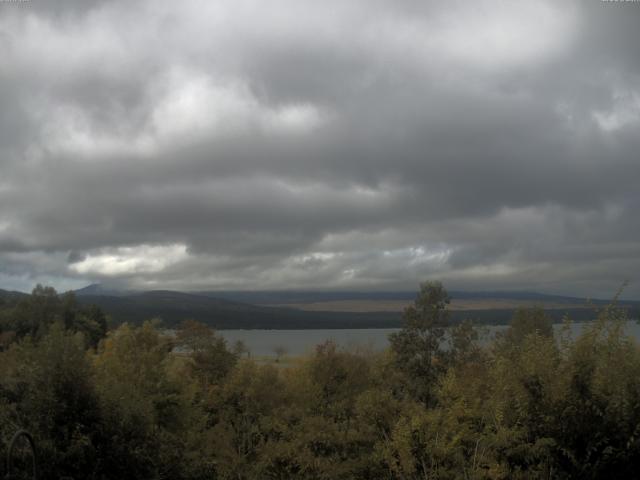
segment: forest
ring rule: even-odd
[[[627,313],[614,302],[593,312],[593,320],[578,337],[570,336],[570,318],[556,333],[543,309],[532,308],[516,311],[508,328],[490,343],[480,342],[477,329],[469,322],[450,324],[448,291],[438,282],[425,282],[403,316],[403,328],[389,337],[389,348],[383,352],[341,349],[330,341],[317,346],[313,353],[282,366],[250,357],[241,345],[228,345],[219,334],[199,322],[185,320],[174,335],[167,335],[157,322],[113,325],[99,308],[79,304],[72,293],[59,295],[53,288],[37,286],[29,297],[0,299],[0,458],[6,458],[8,441],[15,432],[24,428],[32,434],[37,448],[39,478],[47,479],[355,479],[559,479],[634,478],[640,465],[640,349],[636,340],[625,333]],[[6,467],[0,463],[0,477],[4,478]]]

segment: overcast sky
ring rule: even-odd
[[[640,298],[640,2],[561,1],[278,1],[32,1],[0,2],[0,288],[30,290],[37,281],[64,290],[94,283],[144,289],[416,289],[419,281],[439,278],[451,289],[519,289],[610,298],[625,279],[631,282],[624,296]]]

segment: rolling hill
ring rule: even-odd
[[[296,329],[375,328],[398,327],[402,325],[402,309],[415,299],[416,292],[327,292],[318,291],[204,292],[189,293],[164,290],[142,292],[110,290],[94,285],[75,291],[79,303],[99,305],[110,317],[115,324],[126,322],[137,324],[149,319],[159,318],[167,328],[176,326],[185,319],[195,319],[218,329]],[[584,299],[526,292],[453,292],[451,294],[453,301],[451,306],[453,322],[470,319],[479,324],[508,324],[516,308],[534,305],[541,305],[554,321],[560,321],[566,313],[577,322],[595,318],[595,309],[609,302],[595,299],[589,306]],[[15,303],[28,294],[0,289],[0,304]],[[631,317],[638,318],[640,313],[640,301],[624,301],[620,303],[631,310]]]
[[[297,292],[293,291],[261,292],[206,292],[188,293],[163,290],[143,292],[103,291],[96,287],[75,292],[80,302],[99,305],[117,323],[126,322],[139,323],[147,319],[160,318],[167,327],[174,327],[187,318],[197,320],[219,329],[298,329],[399,327],[402,322],[402,307],[409,304],[415,298],[416,292]],[[568,313],[576,322],[595,318],[594,308],[609,302],[602,300],[593,301],[591,306],[587,305],[584,299],[532,293],[500,292],[452,292],[452,320],[457,321],[469,319],[481,324],[507,324],[516,308],[534,305],[541,305],[555,321],[560,321]],[[640,309],[640,302],[623,302],[636,313]]]
[[[262,306],[238,302],[202,295],[170,291],[152,291],[119,296],[99,295],[78,295],[78,299],[81,303],[96,304],[111,316],[116,323],[126,322],[137,323],[147,319],[160,318],[167,327],[177,326],[184,319],[194,319],[219,329],[238,329],[261,328],[286,329],[309,328],[370,328],[399,326],[400,314],[392,312],[370,312],[364,313],[342,312],[311,312],[290,308]]]

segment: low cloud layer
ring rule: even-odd
[[[66,290],[94,282],[136,288],[215,289],[309,288],[414,289],[421,280],[437,278],[456,289],[520,289],[610,297],[625,279],[631,281],[625,296],[640,297],[640,186],[640,59],[638,55],[640,4],[631,2],[470,2],[284,1],[262,2],[77,1],[31,2],[0,2],[0,288],[28,290],[38,281]]]

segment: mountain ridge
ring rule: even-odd
[[[104,288],[97,284],[92,284],[73,292],[78,296],[128,296],[160,291],[180,293],[195,295],[257,305],[265,305],[289,303],[307,303],[342,300],[402,300],[413,301],[416,297],[417,291],[390,290],[384,291],[347,290],[343,291],[333,290],[226,290],[212,291],[206,290],[186,291],[162,289],[154,290],[120,290]],[[448,293],[453,300],[479,299],[498,299],[566,303],[572,304],[590,302],[597,304],[609,304],[611,299],[594,298],[542,293],[532,291],[516,290],[467,291],[457,290],[452,290]],[[620,302],[627,304],[640,304],[638,300],[621,299]]]
[[[131,291],[104,289],[96,284],[73,292],[80,303],[97,305],[111,317],[114,324],[127,322],[137,324],[149,319],[160,318],[166,327],[174,327],[187,319],[197,320],[217,329],[301,329],[384,328],[399,327],[402,323],[402,306],[410,304],[416,298],[416,292],[367,292],[359,291],[343,292],[311,291],[258,291],[182,292],[170,290]],[[589,307],[582,298],[524,292],[465,292],[451,291],[453,301],[451,317],[454,322],[470,319],[479,324],[493,325],[508,324],[515,310],[523,306],[540,305],[554,321],[559,322],[567,313],[575,322],[595,319],[594,310],[611,302],[604,300],[594,299]],[[16,302],[29,294],[0,290],[0,301]],[[619,303],[631,311],[634,319],[640,311],[640,302],[623,300]],[[342,309],[345,298],[364,304],[366,309]],[[395,303],[396,309],[376,308],[386,303]],[[465,308],[457,308],[455,303],[466,304]]]
[[[231,291],[209,292],[181,292],[169,290],[159,290],[123,292],[119,290],[118,295],[88,295],[86,290],[77,294],[79,302],[97,304],[118,323],[125,322],[139,323],[150,318],[161,318],[167,326],[172,327],[187,319],[197,320],[219,329],[280,329],[377,328],[399,327],[402,323],[402,310],[375,310],[376,301],[384,300],[401,300],[408,305],[416,297],[416,292],[359,292],[279,291],[243,292]],[[585,299],[524,292],[511,293],[485,292],[454,292],[450,294],[454,300],[476,299],[475,305],[489,303],[497,298],[520,301],[528,306],[548,302],[546,312],[555,321],[560,321],[567,313],[578,322],[594,318],[593,308],[586,306]],[[471,308],[450,312],[454,322],[471,319],[481,324],[507,324],[517,306],[495,308],[490,305],[483,308]],[[347,298],[371,303],[374,309],[364,311],[350,310],[322,309],[322,302],[339,301]],[[317,301],[321,306],[315,309],[300,308],[300,305],[285,305],[289,303],[303,304]],[[640,308],[640,302],[624,302],[624,305],[635,310]],[[595,300],[591,303],[594,308],[610,302],[603,300]]]

